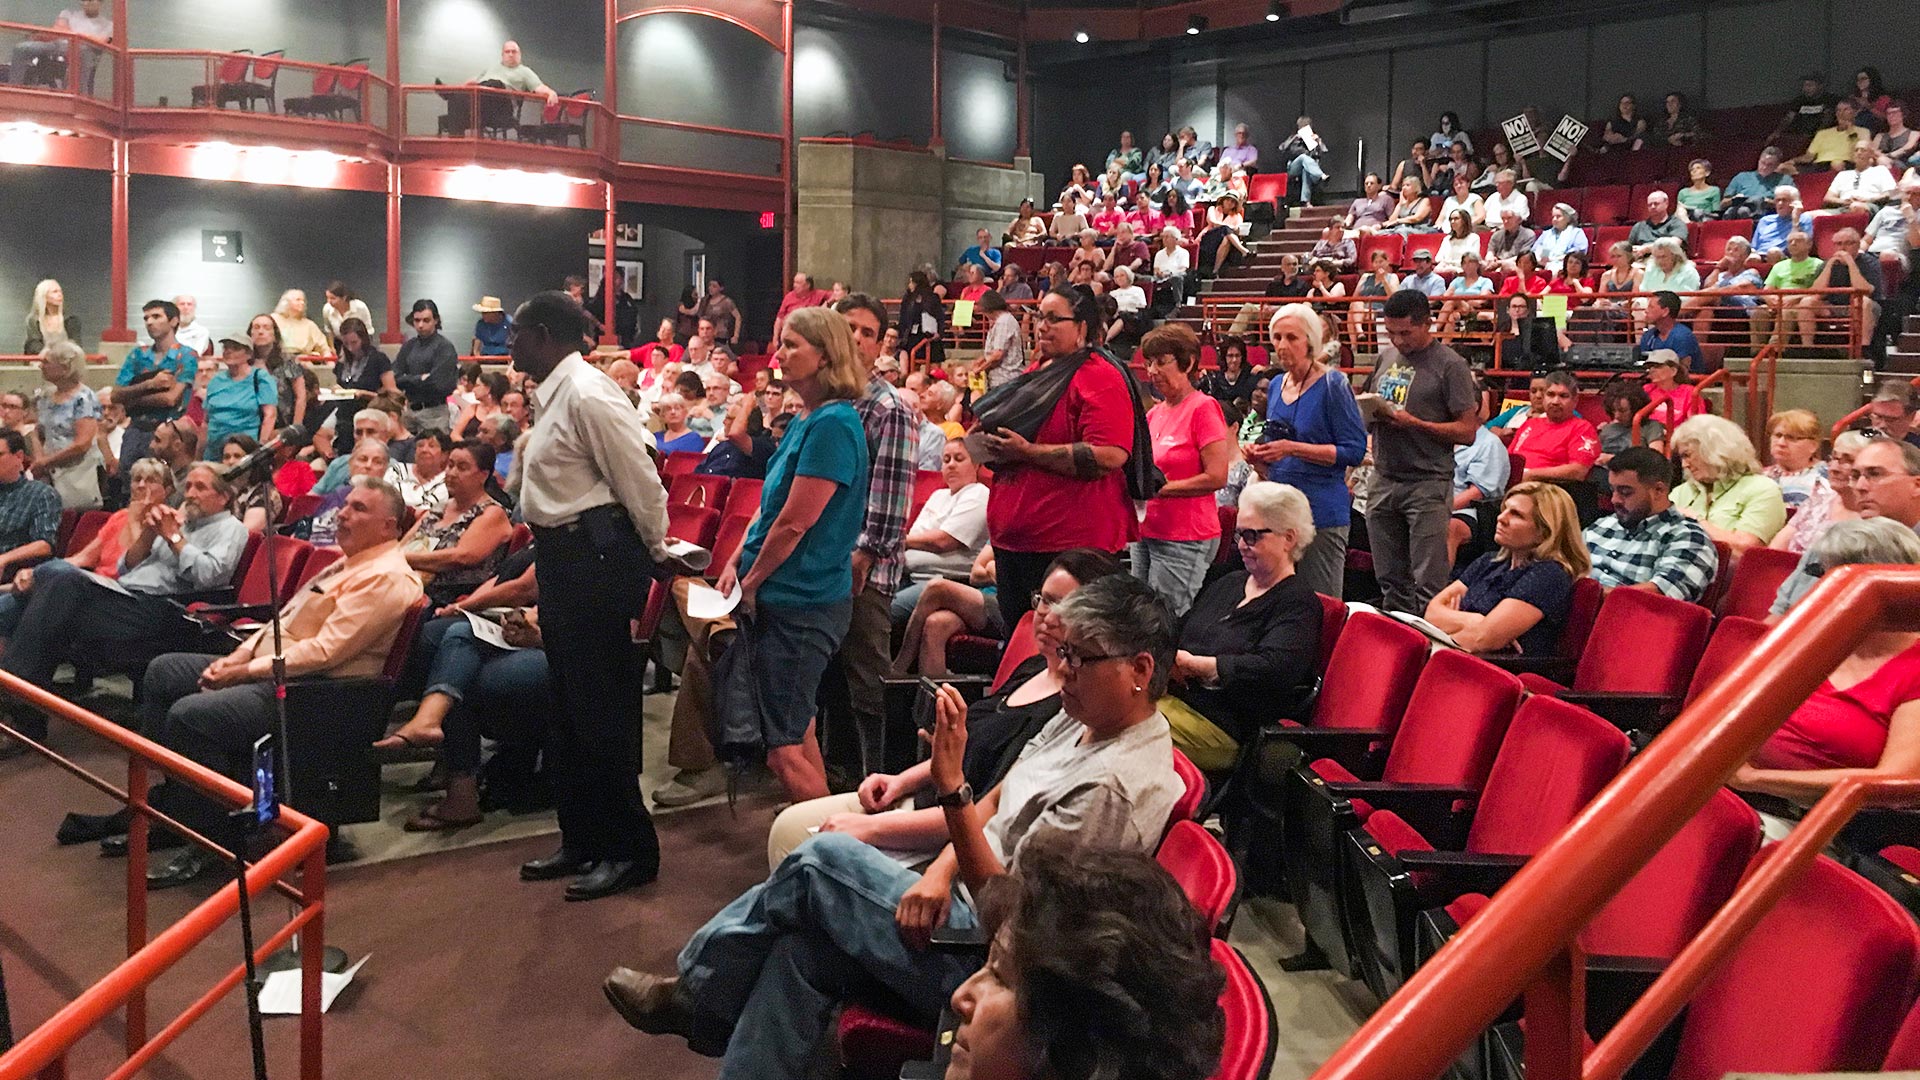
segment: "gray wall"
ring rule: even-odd
[[[436,300],[451,338],[465,352],[476,316],[470,309],[483,295],[497,295],[510,310],[535,292],[560,287],[566,274],[586,272],[586,237],[603,223],[603,213],[573,209],[518,206],[418,197],[403,202],[401,296],[403,314],[420,297]]]
[[[251,315],[271,310],[283,290],[300,287],[308,294],[310,311],[317,311],[326,282],[336,276],[353,286],[380,321],[384,315],[384,196],[372,193],[305,189],[135,175],[129,184],[129,319],[137,333],[139,304],[154,298],[192,292],[199,301],[199,319],[216,335],[241,331]],[[233,230],[242,235],[244,263],[202,262],[202,230]],[[104,257],[93,272],[104,283],[108,272]]]
[[[1365,166],[1385,172],[1402,156],[1413,137],[1431,132],[1440,111],[1455,110],[1469,129],[1488,127],[1532,104],[1551,122],[1565,111],[1587,120],[1606,116],[1620,93],[1635,92],[1646,109],[1668,90],[1681,90],[1701,109],[1783,102],[1798,92],[1797,76],[1808,69],[1828,71],[1831,87],[1847,88],[1858,65],[1874,64],[1894,90],[1920,84],[1920,53],[1901,29],[1915,22],[1913,0],[1764,0],[1758,3],[1682,3],[1659,5],[1535,3],[1519,17],[1498,25],[1427,19],[1317,34],[1306,19],[1198,45],[1161,43],[1145,54],[1130,45],[1123,61],[1069,49],[1053,50],[1035,80],[1035,163],[1056,191],[1073,162],[1103,159],[1120,127],[1131,127],[1144,145],[1169,128],[1191,122],[1215,142],[1237,122],[1248,122],[1264,154],[1272,154],[1303,105],[1335,147],[1332,182],[1339,188],[1355,186],[1355,139],[1367,139]]]
[[[778,133],[782,122],[780,103],[782,64],[780,55],[757,36],[727,22],[691,14],[665,13],[622,22],[617,37],[619,112],[651,118]],[[673,131],[636,125],[622,129],[622,160],[687,165],[771,175],[778,172],[780,146],[773,142]]]
[[[640,306],[639,336],[650,340],[660,319],[671,316],[686,282],[685,254],[705,251],[708,277],[721,277],[745,318],[742,341],[766,339],[778,301],[777,285],[780,268],[779,233],[760,231],[756,215],[723,211],[686,209],[624,202],[618,208],[619,221],[643,225],[643,242],[637,256],[646,264],[646,294]]]
[[[499,60],[502,42],[515,39],[523,49],[523,61],[550,87],[561,94],[604,89],[604,5],[601,0],[541,0],[536,4],[510,4],[477,0],[400,0],[402,82],[423,85],[439,78],[448,83],[465,83]],[[416,133],[430,133],[441,110],[431,99],[409,104],[409,128]]]
[[[926,25],[867,18],[857,22],[834,19],[795,27],[795,126],[799,137],[849,136],[869,131],[882,140],[907,139],[924,146],[932,136],[931,35]],[[948,36],[942,44],[942,133],[950,156],[1000,162],[1010,161],[1015,148],[1017,109],[1014,82],[1008,77],[1014,58],[1011,48]]]
[[[90,350],[96,348],[110,310],[107,269],[110,249],[110,222],[105,209],[110,199],[111,177],[104,171],[0,165],[0,205],[8,209],[0,215],[0,249],[7,253],[0,261],[0,353],[14,353],[24,346],[26,317],[37,281],[50,277],[61,282],[69,311],[81,319],[83,344]],[[51,207],[99,207],[99,212],[59,215]]]

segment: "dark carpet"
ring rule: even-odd
[[[599,982],[615,964],[667,972],[680,945],[706,918],[765,874],[765,840],[774,802],[743,796],[737,818],[724,806],[701,807],[660,818],[663,878],[647,888],[585,905],[563,902],[564,883],[523,884],[515,877],[518,863],[551,850],[553,837],[534,837],[361,867],[334,867],[329,875],[327,941],[371,960],[326,1017],[326,1076],[337,1078],[425,1077],[494,1080],[546,1077],[700,1078],[715,1075],[717,1063],[690,1053],[678,1040],[644,1036],[628,1028],[603,1002]],[[58,849],[51,836],[64,810],[110,810],[110,802],[36,758],[0,764],[0,945],[16,1034],[27,1032],[124,958],[124,862],[100,859],[91,845]],[[146,1074],[164,1080],[238,1080],[251,1076],[243,998],[235,992],[200,1021]],[[149,1007],[155,1031],[239,960],[237,919],[156,982]],[[101,1075],[123,1060],[121,1028],[110,1023],[80,1043],[70,1063],[75,1076]],[[267,1020],[271,1075],[297,1076],[297,1019]],[[156,932],[212,893],[211,884],[153,895],[151,923]],[[256,904],[259,926],[277,928],[287,916],[284,901]],[[86,753],[85,760],[119,783],[125,767],[106,754]]]

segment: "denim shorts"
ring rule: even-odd
[[[816,713],[816,697],[825,669],[845,638],[850,622],[853,601],[849,598],[829,604],[805,607],[758,604],[752,616],[740,622],[740,632],[750,645],[745,675],[753,681],[753,693],[732,698],[754,701],[764,745],[771,749],[801,744]]]

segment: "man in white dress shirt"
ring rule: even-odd
[[[638,717],[643,662],[631,643],[629,622],[640,614],[657,567],[696,573],[666,554],[667,496],[648,450],[650,437],[624,391],[579,354],[588,323],[580,303],[561,291],[536,294],[516,311],[508,343],[515,367],[537,381],[537,418],[523,454],[522,514],[535,533],[543,633],[558,710],[547,743],[562,844],[554,854],[522,865],[522,880],[547,880],[580,875],[566,891],[567,900],[592,900],[650,882],[658,875],[659,845],[639,787]]]

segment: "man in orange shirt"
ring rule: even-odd
[[[399,550],[400,523],[405,505],[398,490],[382,479],[357,477],[337,520],[337,542],[345,557],[300,590],[282,609],[282,653],[288,678],[369,676],[380,672],[408,611],[423,595],[422,583]],[[151,662],[144,678],[141,731],[149,738],[230,777],[248,778],[254,741],[273,730],[275,715],[271,628],[262,628],[225,656],[171,652]],[[155,804],[195,831],[215,838],[225,836],[222,808],[185,785],[171,782],[155,794]],[[149,886],[160,889],[185,884],[215,868],[214,856],[190,845],[170,862],[148,872]]]

